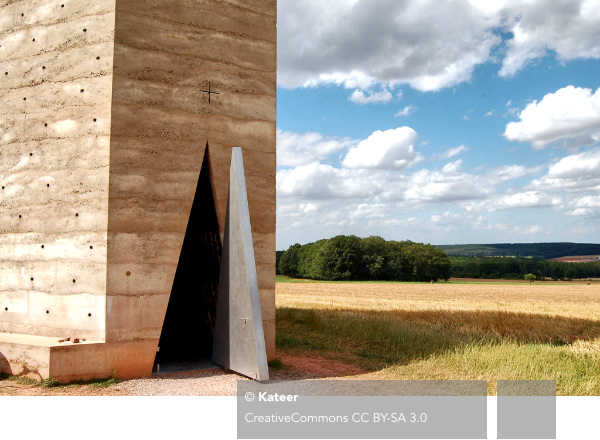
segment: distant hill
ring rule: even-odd
[[[493,256],[500,257],[511,257],[545,259],[550,259],[568,256],[600,255],[600,244],[584,243],[556,242],[558,243],[515,243],[481,244],[444,245],[435,246],[445,251],[448,256],[464,256],[487,257]]]

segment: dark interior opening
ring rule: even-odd
[[[191,363],[211,358],[217,295],[220,268],[221,242],[211,183],[209,154],[207,145],[184,239],[161,334],[155,364],[168,363]]]

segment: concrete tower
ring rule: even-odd
[[[276,0],[25,0],[0,1],[0,371],[42,378],[53,377],[63,381],[111,375],[124,378],[150,374],[158,351],[165,361],[210,356],[214,315],[214,293],[225,222],[232,147],[242,146],[267,356],[274,356],[276,40]]]

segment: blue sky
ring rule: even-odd
[[[295,242],[304,243],[340,234],[379,235],[387,239],[422,241],[433,244],[561,241],[598,242],[600,207],[600,0],[492,0],[480,1],[386,0],[278,1],[278,96],[277,249],[284,249]]]

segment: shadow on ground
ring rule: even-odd
[[[404,364],[471,345],[510,342],[521,344],[547,344],[551,346],[565,346],[581,341],[591,341],[600,337],[600,321],[556,316],[498,311],[446,311],[442,310],[420,311],[384,311],[324,310],[289,308],[278,308],[277,313],[277,347],[286,351],[311,350],[327,353],[334,353],[361,358],[372,370],[391,364]]]

